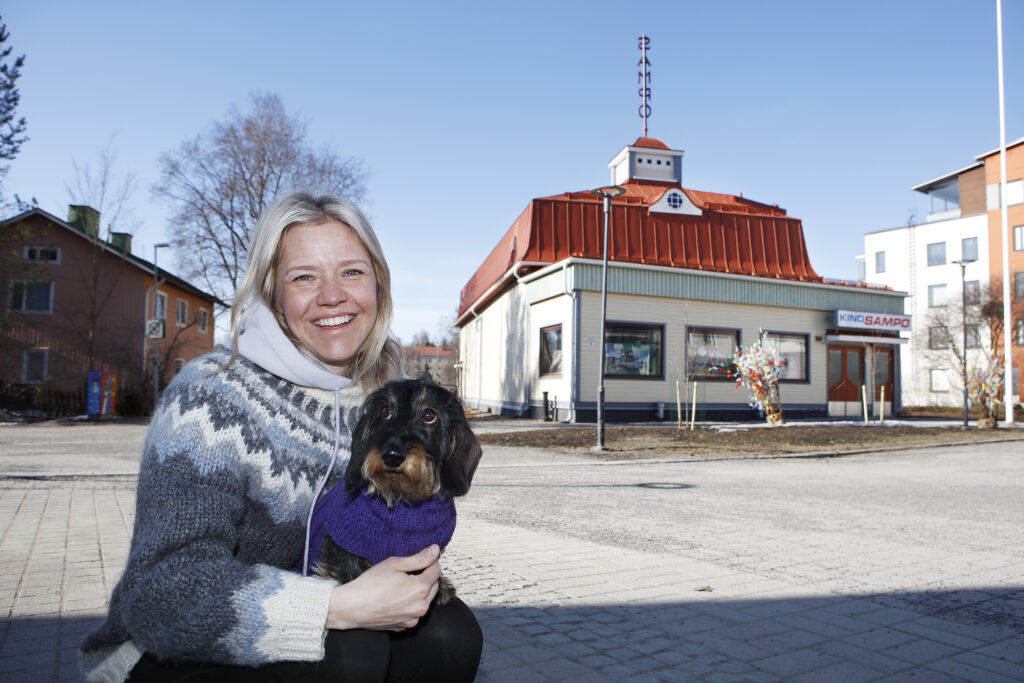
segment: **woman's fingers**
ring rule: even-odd
[[[328,616],[327,627],[336,629],[357,628],[398,631],[415,626],[428,609],[437,592],[440,573],[438,546],[433,545],[411,556],[388,558],[368,570],[352,582],[336,587],[332,593]]]

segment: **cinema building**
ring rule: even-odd
[[[612,183],[625,191],[611,200],[609,219],[604,381],[608,421],[675,420],[678,404],[687,416],[695,406],[698,419],[749,419],[759,417],[731,376],[733,351],[763,337],[777,348],[786,364],[780,393],[785,417],[862,415],[864,399],[872,413],[900,413],[899,360],[895,350],[912,321],[904,314],[904,294],[890,289],[827,280],[816,274],[809,261],[800,221],[778,207],[738,196],[693,190],[682,187],[682,153],[653,138],[641,138],[621,150],[610,163]],[[604,211],[602,198],[585,190],[531,200],[462,290],[456,324],[460,329],[460,393],[467,405],[496,413],[590,423],[596,419],[602,305]]]

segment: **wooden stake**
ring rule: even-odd
[[[682,424],[681,401],[680,384],[678,379],[676,382],[677,414],[677,429],[682,429]]]
[[[695,380],[693,387],[693,401],[691,417],[691,422],[690,429],[694,430],[696,412],[697,398],[697,383]]]

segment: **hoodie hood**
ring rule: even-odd
[[[260,298],[245,312],[238,340],[238,354],[277,376],[297,385],[334,391],[352,386],[351,379],[334,373],[309,358],[300,352],[293,341],[285,335],[273,313]]]

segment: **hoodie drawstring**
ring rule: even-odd
[[[341,392],[338,388],[334,393],[335,419],[334,418],[335,438],[333,453],[328,467],[317,487],[311,502],[306,524],[305,541],[303,556],[303,576],[309,575],[308,567],[310,543],[310,529],[312,518],[316,504],[335,466],[340,450],[341,428],[340,424],[341,418]]]

